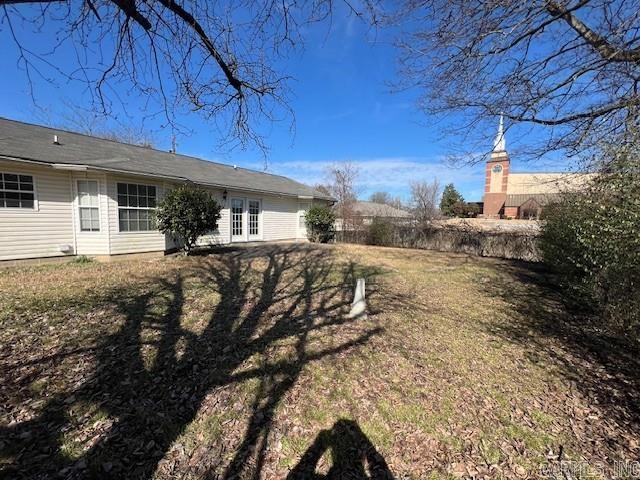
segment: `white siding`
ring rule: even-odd
[[[236,191],[228,191],[226,202],[222,202],[223,206],[219,223],[219,233],[215,238],[221,243],[231,243],[231,222],[230,207],[232,198],[239,198],[244,200],[245,211],[243,228],[244,237],[241,241],[252,241],[257,239],[249,239],[247,235],[247,212],[248,200],[253,199],[261,201],[261,215],[260,222],[261,234],[259,240],[265,241],[288,240],[299,238],[298,231],[298,199],[294,197],[260,194],[254,194]]]
[[[268,241],[294,239],[298,238],[298,199],[294,197],[263,196],[263,223],[264,229],[263,240]]]
[[[198,245],[203,246],[225,244],[230,242],[230,232],[229,201],[230,196],[228,196],[226,203],[223,199],[223,191],[216,189],[210,189],[210,192],[215,200],[223,207],[220,212],[221,216],[218,222],[218,227],[215,231],[203,236],[199,238]]]
[[[163,199],[166,188],[164,181],[153,179],[149,177],[127,176],[119,176],[109,175],[107,178],[108,230],[109,228],[110,252],[112,255],[119,254],[164,251],[167,246],[167,241],[164,234],[157,231],[143,232],[120,232],[119,227],[119,217],[117,199],[117,182],[150,185],[156,186],[157,201]]]
[[[60,245],[74,245],[73,231],[71,182],[69,172],[56,171],[48,167],[33,166],[23,163],[0,160],[0,171],[4,172],[31,175],[34,177],[37,208],[33,210],[0,208],[0,260],[37,258],[66,255],[59,250]]]
[[[108,255],[162,251],[177,247],[173,239],[158,232],[120,232],[117,198],[117,182],[155,185],[158,202],[176,184],[148,177],[129,175],[116,175],[93,172],[62,171],[47,167],[0,160],[0,171],[4,172],[30,175],[34,177],[37,204],[35,210],[0,208],[0,260],[7,260],[59,256],[76,254],[85,255]],[[229,191],[225,202],[221,189],[210,189],[214,197],[223,206],[217,230],[199,240],[199,245],[225,244],[231,241],[231,224],[230,211],[231,197],[243,198],[247,207],[247,199],[260,200],[262,209],[260,218],[261,240],[270,241],[305,238],[304,232],[299,229],[300,202],[310,201],[286,196],[254,194]],[[97,180],[99,185],[100,232],[81,232],[77,199],[77,183],[78,179]],[[72,251],[66,254],[60,251],[60,245],[71,245]],[[247,216],[245,211],[244,235],[247,231]]]
[[[307,231],[306,224],[304,220],[305,215],[312,205],[312,201],[309,199],[298,199],[297,222],[297,237],[300,239],[307,239]]]

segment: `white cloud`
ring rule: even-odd
[[[436,178],[443,184],[452,182],[463,190],[474,194],[482,189],[483,183],[483,165],[477,166],[453,167],[441,158],[399,157],[376,158],[348,160],[359,170],[357,182],[358,189],[361,196],[365,197],[373,191],[382,190],[408,198],[411,181],[431,181]],[[333,165],[343,163],[339,160],[309,161],[304,160],[269,162],[269,172],[286,176],[310,185],[326,182],[327,178],[327,170]],[[260,169],[260,165],[245,165],[250,168]]]

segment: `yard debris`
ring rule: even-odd
[[[133,478],[249,478],[257,471],[262,478],[285,478],[339,420],[357,427],[397,479],[452,475],[459,478],[526,478],[566,461],[604,466],[606,475],[618,464],[638,458],[640,386],[638,358],[600,334],[591,336],[583,321],[575,323],[551,290],[535,280],[536,271],[504,261],[433,252],[350,246],[279,246],[162,261],[7,269],[0,279],[0,477],[48,478],[54,475]],[[368,317],[347,319],[354,279],[367,278]],[[334,460],[328,453],[317,461],[318,471],[329,471]],[[362,452],[345,441],[334,452]]]

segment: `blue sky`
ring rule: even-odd
[[[442,184],[453,182],[468,200],[481,200],[483,184],[483,165],[451,166],[446,159],[458,139],[445,136],[438,122],[417,111],[414,105],[417,92],[391,92],[389,85],[396,73],[396,52],[382,33],[367,32],[365,27],[356,17],[336,16],[331,24],[316,24],[304,29],[305,47],[281,63],[285,74],[292,75],[290,105],[295,114],[295,133],[291,132],[287,121],[269,126],[267,163],[269,171],[285,175],[310,184],[323,182],[328,166],[336,162],[351,161],[359,168],[358,193],[362,199],[374,191],[383,190],[408,200],[410,181],[438,179]],[[55,86],[38,79],[34,82],[37,107],[33,104],[24,73],[16,67],[17,53],[5,24],[0,24],[0,42],[3,46],[0,67],[5,74],[0,77],[0,116],[36,123],[60,123],[68,111],[68,104],[83,104],[85,99],[78,85],[58,82]],[[258,149],[223,151],[218,147],[217,130],[195,113],[179,118],[193,133],[177,137],[178,152],[255,169],[262,169],[266,160]],[[145,125],[152,131],[156,148],[168,149],[171,144],[171,133],[152,122]],[[139,124],[146,107],[139,99],[128,98],[128,123]],[[39,39],[17,25],[18,31],[29,42],[50,42],[52,32],[45,31]],[[73,53],[67,45],[58,52],[58,58],[69,58]],[[514,168],[531,170],[514,159]]]

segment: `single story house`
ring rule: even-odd
[[[217,163],[179,154],[126,144],[71,132],[0,118],[0,262],[18,260],[83,255],[104,258],[126,254],[155,253],[162,254],[178,247],[176,240],[155,230],[152,212],[169,190],[180,184],[191,183],[207,188],[223,208],[217,229],[199,240],[201,244],[223,244],[262,241],[307,240],[304,213],[315,203],[331,204],[333,199],[310,187],[285,177]]]
[[[411,213],[399,208],[386,204],[367,201],[356,201],[337,210],[338,217],[336,221],[336,230],[347,230],[360,229],[371,224],[374,218],[398,222],[410,223],[413,219]],[[340,216],[343,211],[348,217],[346,221]]]

